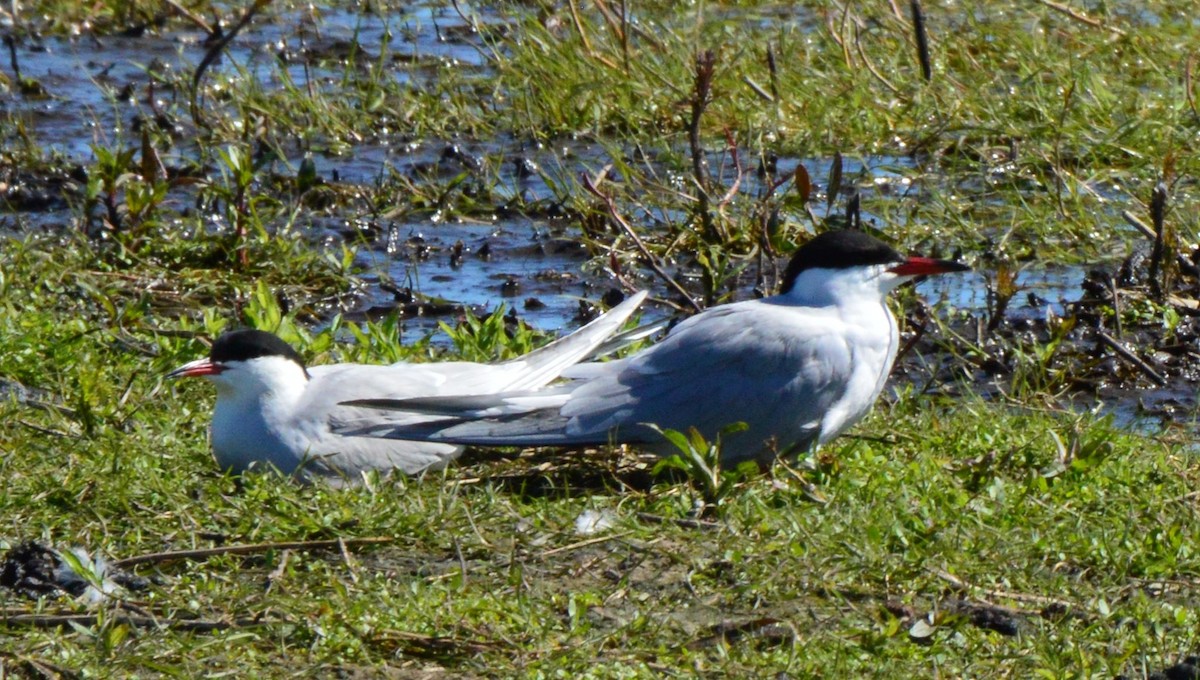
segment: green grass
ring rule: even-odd
[[[6,540],[34,538],[61,545],[81,545],[116,558],[220,544],[383,536],[395,543],[349,550],[283,551],[154,564],[137,569],[157,583],[130,598],[164,620],[259,618],[268,625],[213,633],[128,628],[115,620],[68,631],[8,627],[5,652],[69,668],[190,676],[231,669],[293,675],[331,668],[415,669],[441,666],[455,673],[641,675],[695,669],[741,675],[781,670],[801,676],[849,672],[873,677],[922,675],[1102,677],[1140,667],[1156,668],[1197,647],[1197,622],[1188,592],[1200,568],[1193,497],[1200,470],[1187,446],[1121,432],[1098,418],[905,395],[879,409],[857,433],[823,450],[815,468],[779,469],[738,483],[703,529],[681,526],[700,493],[669,478],[650,483],[642,463],[603,453],[553,459],[549,468],[532,468],[528,458],[474,462],[425,479],[382,482],[349,491],[297,486],[273,477],[248,477],[241,486],[215,472],[203,441],[209,401],[202,385],[162,385],[161,371],[193,355],[179,342],[152,359],[113,344],[107,331],[62,341],[62,351],[40,359],[46,389],[59,385],[75,416],[8,403],[1,408],[4,491],[0,506]],[[961,617],[940,616],[930,645],[909,641],[910,620],[895,620],[896,604],[921,612],[950,609],[959,597],[1021,610],[1016,638],[980,630]],[[776,619],[795,630],[795,640],[746,640],[695,647],[719,622]],[[616,526],[595,536],[576,535],[573,521],[585,508],[612,512]],[[24,351],[6,331],[3,373],[11,376]],[[1039,614],[1051,602],[1067,602],[1068,613],[1046,619]],[[41,611],[80,610],[66,600],[47,600]],[[126,385],[134,397],[113,408]],[[667,518],[664,524],[638,518],[641,513]],[[33,609],[10,598],[7,608]]]
[[[314,362],[502,358],[545,340],[526,328],[509,338],[496,316],[451,329],[453,351],[422,339],[400,346],[396,320],[358,326],[327,314],[359,285],[352,248],[317,249],[305,235],[310,216],[368,223],[559,212],[593,249],[592,268],[618,261],[626,273],[644,272],[644,258],[610,222],[605,204],[579,184],[574,155],[542,169],[554,197],[530,202],[513,196],[501,172],[518,148],[596,145],[620,178],[598,186],[662,262],[703,276],[698,290],[714,301],[744,288],[764,247],[786,255],[795,239],[825,224],[830,175],[810,177],[817,191],[802,196],[794,183],[721,202],[735,175],[727,134],[750,183],[760,160],[773,153],[827,167],[834,154],[892,172],[887,186],[848,170],[830,204],[841,214],[849,187],[862,191],[863,210],[899,246],[1012,264],[1110,261],[1134,241],[1119,213],[1145,214],[1151,185],[1164,178],[1172,190],[1166,225],[1181,244],[1197,235],[1194,83],[1186,78],[1194,35],[1188,3],[1088,5],[1099,28],[1035,2],[924,3],[932,42],[933,81],[921,79],[909,21],[881,3],[867,7],[638,3],[635,28],[589,4],[534,3],[480,5],[484,69],[351,48],[352,58],[314,52],[311,81],[297,82],[268,57],[229,58],[202,79],[203,126],[188,111],[192,74],[187,65],[154,73],[163,114],[184,132],[127,129],[140,104],[101,97],[118,112],[118,129],[97,137],[89,159],[47,151],[32,117],[7,111],[0,119],[0,181],[17,188],[51,187],[70,205],[56,228],[34,228],[36,212],[6,211],[0,253],[0,379],[31,387],[39,404],[0,401],[0,547],[31,539],[119,558],[220,545],[385,537],[389,543],[153,562],[134,568],[154,585],[125,597],[164,626],[134,627],[111,605],[81,625],[45,627],[0,622],[0,676],[57,668],[92,676],[317,675],[639,676],[750,675],[908,677],[1141,677],[1200,649],[1194,591],[1200,571],[1194,490],[1200,474],[1189,432],[1129,432],[1086,408],[1052,409],[1074,366],[1046,344],[1012,346],[1018,370],[999,401],[902,392],[816,458],[741,479],[712,477],[697,488],[626,453],[476,455],[427,480],[376,480],[361,488],[299,487],[274,477],[227,478],[216,472],[205,443],[212,389],[201,382],[164,383],[163,373],[205,352],[201,339],[243,322],[278,330]],[[450,140],[481,148],[479,171],[381,169],[374,184],[316,181],[280,158],[342,157],[406,143],[436,149]],[[17,37],[85,30],[108,40],[162,11],[155,3],[82,4],[66,1],[33,3]],[[688,136],[696,54],[715,51],[711,98],[697,124],[712,176],[696,178]],[[959,601],[1011,609],[1020,633],[1007,637],[971,624]],[[6,613],[86,612],[66,598],[30,602],[0,590]],[[585,509],[608,513],[616,524],[594,536],[575,533],[575,520]],[[1174,326],[1180,313],[1138,302],[1123,311]],[[714,625],[756,623],[768,634],[717,640]],[[257,21],[282,30],[301,9],[268,5]],[[169,627],[188,620],[253,623],[205,633]],[[0,84],[13,99],[24,95],[7,71]],[[200,17],[241,11],[189,4]],[[714,503],[699,523],[691,515],[706,495]],[[700,206],[698,184],[712,194],[707,215]],[[173,16],[150,34],[186,26]],[[240,38],[257,45],[254,24]]]

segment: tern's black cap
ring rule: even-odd
[[[855,230],[836,230],[822,233],[809,240],[795,252],[787,267],[780,293],[786,293],[791,290],[797,277],[806,270],[816,268],[837,269],[900,262],[904,261],[905,257],[885,243],[863,232]]]
[[[304,364],[302,357],[288,344],[274,334],[260,330],[249,329],[229,332],[222,335],[213,343],[210,353],[210,360],[214,363],[221,363],[233,361],[244,361],[261,357],[277,356],[292,360],[303,368]]]

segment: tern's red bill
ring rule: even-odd
[[[954,272],[969,271],[970,267],[964,264],[953,261],[911,256],[903,263],[890,268],[889,271],[900,276],[920,276]]]
[[[188,363],[174,370],[167,374],[167,378],[196,377],[214,375],[220,374],[225,368],[221,364],[212,362],[209,358],[203,358]]]

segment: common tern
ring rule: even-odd
[[[397,425],[382,422],[351,430],[357,434],[479,446],[553,446],[576,447],[623,443],[660,455],[671,454],[672,446],[654,427],[686,431],[693,427],[710,440],[734,423],[745,423],[746,429],[722,433],[721,460],[728,465],[750,460],[766,465],[780,456],[808,451],[840,434],[865,416],[883,389],[898,350],[897,324],[885,301],[889,291],[920,276],[970,269],[954,261],[905,256],[862,231],[841,230],[822,233],[801,246],[790,260],[778,295],[713,307],[678,324],[663,340],[631,356],[614,361],[578,364],[563,372],[568,383],[543,389],[427,399],[369,399],[353,401],[354,406],[420,413],[442,419]]]
[[[466,362],[398,363],[387,365],[339,364],[306,367],[299,353],[278,337],[262,330],[238,330],[221,335],[213,344],[209,356],[186,364],[169,373],[168,377],[207,377],[217,388],[217,398],[210,429],[212,450],[219,467],[237,472],[266,467],[305,478],[324,477],[357,481],[365,470],[398,471],[411,475],[442,467],[462,451],[460,445],[338,435],[332,430],[350,422],[360,426],[415,423],[429,418],[342,406],[338,403],[357,398],[396,399],[453,395],[477,396],[506,391],[534,390],[554,380],[569,366],[607,349],[607,345],[647,295],[640,291],[577,331],[518,358],[500,363],[486,364]]]

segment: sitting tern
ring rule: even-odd
[[[581,447],[623,442],[662,456],[676,452],[654,426],[687,432],[692,427],[711,440],[730,424],[745,423],[746,430],[722,434],[722,463],[755,461],[764,466],[778,457],[807,451],[839,435],[866,415],[884,387],[898,350],[897,324],[885,301],[889,291],[919,276],[969,270],[959,262],[904,256],[875,238],[856,230],[827,231],[806,242],[791,258],[778,295],[714,307],[679,323],[662,341],[624,359],[575,365],[562,374],[571,381],[543,389],[427,399],[359,399],[354,406],[420,413],[442,419],[396,425],[382,422],[347,428],[355,434],[480,446],[552,446]]]
[[[619,344],[623,337],[611,340],[648,294],[639,292],[577,331],[514,360],[491,364],[465,362],[399,363],[388,365],[339,364],[306,367],[297,351],[277,336],[261,330],[239,330],[224,334],[213,343],[209,356],[186,364],[168,374],[168,378],[204,376],[217,386],[217,398],[210,429],[213,454],[219,467],[239,473],[255,467],[273,467],[283,473],[309,479],[316,477],[356,481],[365,470],[392,471],[414,474],[443,467],[463,450],[457,445],[335,435],[333,429],[351,421],[359,426],[421,422],[429,417],[395,414],[338,405],[355,397],[396,399],[452,395],[475,396],[505,391],[537,389],[556,379],[569,366],[607,350],[609,343]]]

